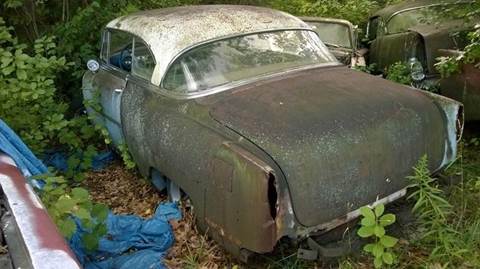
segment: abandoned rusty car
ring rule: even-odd
[[[118,18],[107,24],[102,36],[102,50],[98,61],[90,60],[83,81],[84,98],[92,99],[99,95],[102,109],[89,108],[88,112],[109,131],[115,145],[127,145],[141,173],[159,186],[168,186],[173,200],[178,199],[178,190],[182,190],[193,203],[198,225],[228,250],[237,255],[271,252],[281,238],[300,239],[323,233],[356,218],[361,206],[377,203],[387,203],[405,195],[406,179],[421,156],[428,155],[430,171],[439,171],[455,158],[457,141],[463,127],[461,103],[443,97],[408,88],[349,68],[338,61],[309,26],[299,19],[286,13],[258,7],[217,5],[181,7],[144,11]]]

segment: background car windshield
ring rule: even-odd
[[[350,30],[348,26],[344,24],[337,23],[331,22],[309,22],[308,24],[316,31],[322,41],[327,45],[337,46],[345,48],[352,48],[350,37]]]
[[[197,47],[187,52],[176,60],[169,69],[164,77],[163,86],[167,90],[184,93],[198,92],[204,90],[230,82],[251,78],[266,74],[270,74],[294,68],[316,64],[338,62],[313,31],[290,30],[265,33],[260,33],[226,39]]]
[[[464,11],[468,6],[473,4],[471,3],[460,3],[458,4],[450,4],[430,6],[425,7],[402,12],[392,17],[388,23],[388,33],[391,34],[399,33],[407,31],[410,28],[418,25],[422,25],[436,23],[448,20],[463,19],[464,15]]]

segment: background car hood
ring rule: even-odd
[[[434,103],[420,92],[344,67],[334,67],[309,70],[234,89],[212,104],[210,113],[213,118],[239,133],[266,151],[281,168],[286,178],[296,218],[302,225],[311,226],[324,223],[401,189],[407,185],[405,177],[412,174],[412,168],[424,153],[429,157],[431,169],[437,169],[441,165],[445,149],[446,131],[443,114]]]
[[[434,66],[437,61],[436,59],[441,56],[440,49],[463,49],[467,43],[465,36],[467,32],[472,31],[474,27],[474,24],[469,24],[462,20],[456,20],[452,21],[446,21],[438,24],[424,25],[420,25],[410,28],[410,31],[418,33],[423,39],[425,47],[425,57],[426,55],[429,73],[437,73]]]

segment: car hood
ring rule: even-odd
[[[463,49],[467,43],[464,34],[474,29],[474,24],[469,24],[462,20],[456,20],[454,21],[448,21],[438,24],[422,25],[414,26],[408,30],[419,34],[423,38],[425,49],[425,56],[426,56],[429,73],[437,73],[434,66],[437,60],[437,58],[441,56],[440,49]]]
[[[362,206],[400,190],[408,184],[405,177],[412,174],[412,168],[423,155],[428,154],[431,170],[437,170],[444,162],[447,136],[445,117],[441,109],[430,99],[418,91],[344,67],[331,67],[303,71],[233,89],[211,104],[210,114],[215,119],[254,143],[268,153],[281,169],[286,179],[296,219],[304,226],[318,225],[342,216]]]

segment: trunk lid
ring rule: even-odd
[[[440,167],[444,158],[447,136],[444,114],[433,101],[418,91],[344,67],[311,69],[231,90],[211,104],[210,116],[253,142],[269,154],[280,167],[286,179],[296,219],[304,226],[314,226],[342,216],[351,211],[404,188],[407,184],[405,177],[412,174],[412,168],[425,153],[429,156],[430,169],[434,170]]]

